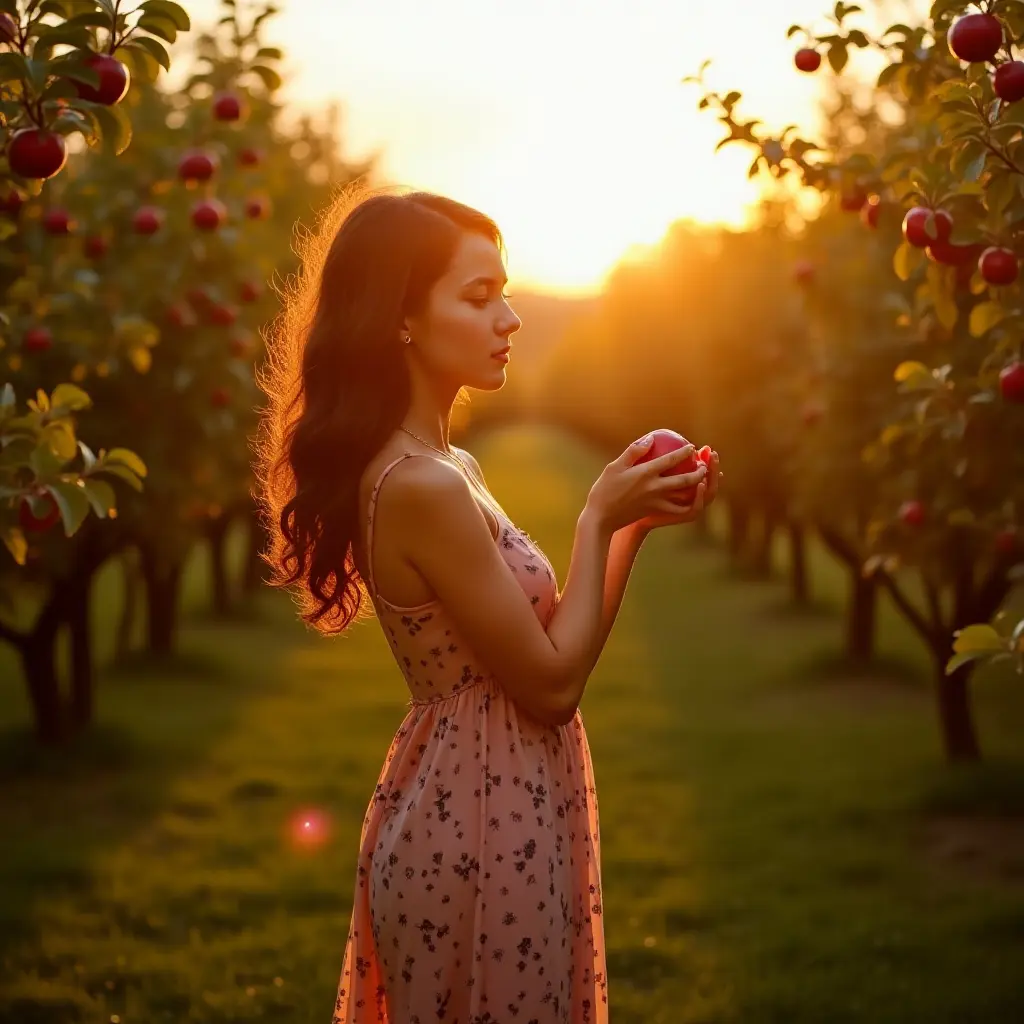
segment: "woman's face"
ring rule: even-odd
[[[483,235],[464,232],[447,273],[433,287],[426,310],[419,316],[407,318],[403,339],[408,333],[413,342],[404,349],[429,373],[447,380],[456,388],[467,386],[484,390],[495,390],[503,386],[507,362],[494,356],[510,344],[509,337],[522,325],[503,295],[506,278],[498,247]]]

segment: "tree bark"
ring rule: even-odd
[[[151,654],[169,654],[174,651],[177,637],[180,587],[184,560],[168,564],[151,544],[146,544],[140,547],[142,572],[147,594],[147,647]]]
[[[213,592],[213,608],[217,615],[225,616],[230,612],[231,598],[226,553],[226,541],[232,518],[231,514],[227,511],[209,521],[206,527],[206,534],[209,544],[211,577]]]
[[[749,535],[750,517],[749,507],[736,499],[728,503],[728,548],[730,559],[735,563],[741,560],[747,548]]]
[[[855,665],[864,665],[872,660],[874,653],[878,583],[873,577],[865,578],[857,566],[851,566],[850,571],[850,605],[847,617],[847,627],[846,650],[848,660]]]
[[[799,605],[806,605],[809,600],[809,590],[806,554],[806,533],[802,524],[791,519],[787,525],[790,547],[790,575],[791,595],[794,602]]]
[[[261,551],[265,550],[268,538],[254,505],[249,514],[248,524],[246,553],[243,571],[242,589],[247,594],[251,594],[261,589],[265,582],[264,573],[267,567],[260,555]]]
[[[92,723],[94,715],[94,682],[90,606],[91,578],[76,582],[74,588],[69,592],[66,616],[70,634],[71,648],[71,699],[70,716],[72,726],[76,729],[83,729]]]
[[[67,726],[62,706],[56,662],[56,622],[51,626],[44,622],[42,628],[38,627],[18,645],[32,709],[36,739],[42,744],[52,746],[59,744],[66,736]]]
[[[936,660],[936,684],[939,712],[945,755],[950,762],[974,762],[980,759],[980,750],[974,723],[968,686],[974,666],[970,663],[961,666],[948,676],[945,672],[945,665],[952,652],[951,648]]]
[[[123,603],[117,629],[115,651],[115,660],[123,662],[128,656],[134,634],[137,611],[142,592],[140,585],[139,554],[137,549],[133,548],[123,551],[121,559],[123,578]]]
[[[773,508],[766,508],[761,517],[761,528],[757,535],[751,560],[751,567],[758,576],[765,577],[771,576],[773,568],[773,544],[775,533],[779,523],[779,518]]]

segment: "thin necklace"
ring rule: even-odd
[[[476,482],[475,476],[461,459],[453,453],[450,453],[438,448],[420,437],[410,430],[400,425],[401,429],[440,454],[444,455],[455,461],[464,471],[473,484],[487,499],[488,505],[493,506],[497,504],[490,494],[482,489]],[[504,512],[497,506],[503,516]]]

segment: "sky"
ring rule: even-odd
[[[709,57],[708,85],[724,93],[735,88],[745,93],[739,112],[777,128],[792,122],[813,129],[823,69],[817,76],[802,75],[791,64],[797,41],[785,38],[791,23],[825,28],[826,0],[384,0],[275,0],[280,12],[264,23],[265,43],[285,50],[283,100],[313,109],[337,99],[342,108],[343,155],[355,160],[377,152],[379,178],[392,183],[436,191],[479,208],[497,220],[505,238],[510,286],[577,295],[596,291],[619,259],[641,257],[677,218],[741,224],[758,191],[745,177],[752,153],[738,145],[713,153],[723,129],[709,112],[698,112],[699,88],[679,82]],[[219,0],[180,0],[198,29],[210,25],[223,11]],[[244,25],[266,5],[239,0]]]

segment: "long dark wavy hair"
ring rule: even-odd
[[[267,362],[257,371],[257,383],[268,398],[254,442],[255,499],[270,542],[260,556],[273,570],[268,585],[292,590],[304,621],[326,634],[339,634],[360,615],[367,589],[352,560],[353,542],[359,539],[358,485],[367,465],[405,418],[411,399],[411,386],[400,334],[403,318],[423,312],[434,284],[446,271],[465,232],[482,233],[504,252],[504,241],[496,224],[483,213],[446,197],[422,191],[407,192],[358,182],[337,188],[313,229],[295,231],[299,270],[278,289],[282,308],[267,332]]]

